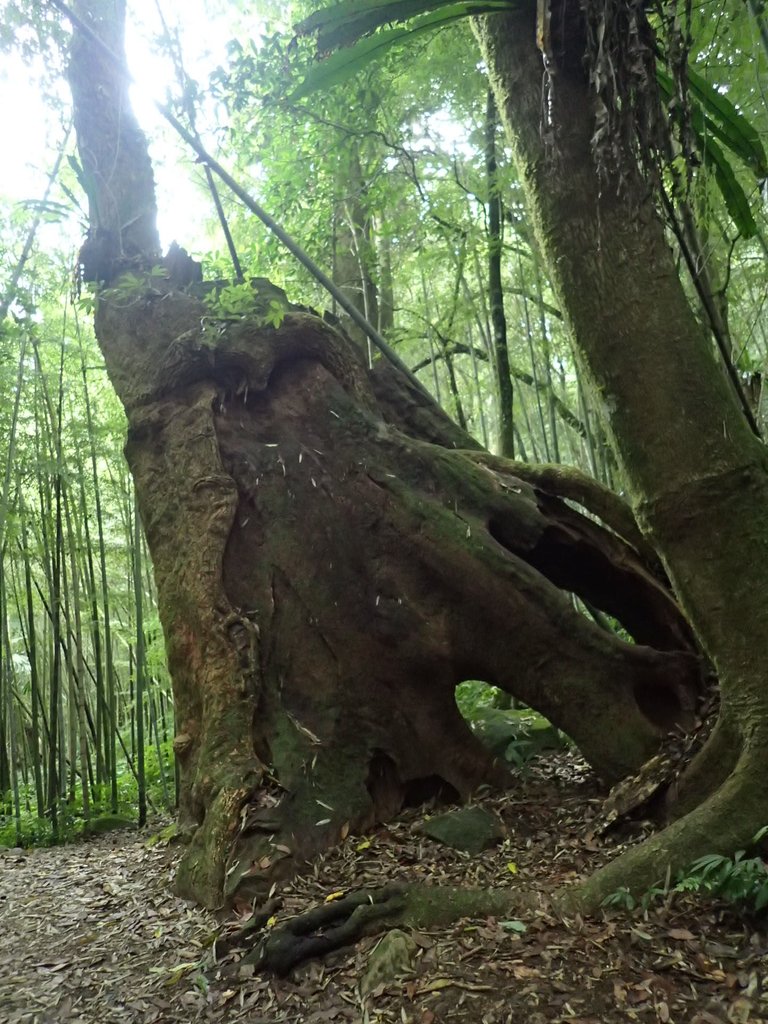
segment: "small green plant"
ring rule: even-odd
[[[654,886],[637,899],[627,887],[620,887],[602,901],[602,907],[623,910],[630,912],[638,908],[646,910],[655,899],[669,895],[669,887]]]
[[[54,839],[53,831],[49,817],[40,818],[27,806],[22,807],[18,822],[12,814],[0,813],[0,847],[51,847],[55,842],[62,843],[73,842],[82,835],[84,822],[75,809],[64,805],[59,809],[58,822],[58,840]],[[32,794],[22,794],[22,800],[26,801]]]
[[[539,713],[527,707],[503,708],[496,706],[501,691],[483,681],[465,681],[457,686],[455,695],[458,708],[474,732],[494,756],[520,768],[534,757],[546,750],[559,750],[567,748],[570,740]]]
[[[629,911],[634,910],[638,904],[635,898],[627,887],[623,886],[618,888],[615,892],[607,896],[602,902],[602,907]]]
[[[215,290],[204,298],[210,312],[210,319],[217,322],[226,321],[238,321],[248,317],[256,319],[258,323],[264,326],[279,327],[288,309],[287,299],[282,289],[261,278],[256,278],[250,281],[238,284],[229,284]]]
[[[168,277],[166,270],[160,265],[152,267],[148,272],[124,272],[117,280],[104,294],[109,296],[112,300],[119,304],[128,305],[144,297],[154,289],[166,286]]]
[[[459,684],[454,692],[457,705],[463,717],[472,723],[482,709],[495,707],[498,693],[498,689],[483,681],[469,680]]]
[[[91,793],[90,819],[87,825],[83,817],[82,799],[79,790],[72,802],[62,802],[58,809],[56,838],[49,817],[39,818],[33,809],[35,798],[33,787],[20,786],[20,815],[18,821],[13,813],[12,794],[0,794],[0,847],[43,847],[74,842],[87,833],[101,833],[132,824],[136,820],[138,795],[136,779],[127,762],[120,759],[117,766],[118,814],[112,813],[109,787],[96,786]],[[153,808],[168,810],[173,797],[173,755],[172,740],[168,739],[160,744],[159,756],[155,745],[148,745],[145,750],[145,773],[147,792]]]
[[[729,902],[744,906],[756,912],[762,912],[768,905],[768,866],[762,856],[747,856],[748,850],[739,850],[732,857],[714,854],[706,855],[696,860],[679,877],[675,886],[676,892],[697,892],[719,897]],[[768,833],[768,826],[764,826],[752,839],[750,847],[756,847]]]
[[[761,855],[747,856],[749,850],[738,850],[733,856],[710,854],[697,859],[679,874],[674,886],[654,886],[639,898],[635,897],[627,887],[621,887],[603,900],[603,907],[632,911],[639,907],[646,909],[654,899],[674,893],[696,893],[720,898],[759,913],[768,908],[768,865]],[[768,834],[768,826],[763,826],[748,844],[750,849],[757,847]]]

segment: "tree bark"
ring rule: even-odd
[[[622,181],[598,175],[591,144],[596,114],[583,69],[583,51],[578,31],[559,40],[546,103],[542,99],[542,56],[535,46],[535,3],[523,11],[476,20],[475,28],[562,308],[603,403],[615,446],[629,482],[639,521],[661,555],[677,594],[720,679],[722,699],[719,725],[680,785],[680,808],[690,812],[652,841],[634,849],[597,876],[586,889],[586,903],[593,906],[621,884],[642,889],[706,852],[732,852],[768,820],[768,799],[761,779],[768,743],[768,694],[760,645],[768,630],[768,461],[765,448],[752,434],[714,357],[712,345],[695,319],[682,287],[660,216],[630,154],[626,154]],[[579,24],[575,4],[565,2],[552,24]],[[542,131],[542,109],[548,109],[547,142]]]
[[[403,804],[437,795],[466,796],[481,783],[506,783],[506,771],[483,748],[457,711],[454,687],[464,679],[485,679],[537,709],[571,736],[607,781],[637,769],[654,751],[667,728],[689,722],[701,679],[700,662],[686,622],[661,582],[632,545],[566,505],[557,495],[555,476],[525,483],[504,460],[491,460],[396,370],[384,364],[369,372],[355,342],[316,316],[293,306],[278,329],[265,325],[257,310],[238,321],[218,320],[191,290],[179,290],[179,249],[165,258],[166,285],[157,274],[156,234],[146,224],[144,253],[127,240],[123,209],[155,209],[146,146],[127,107],[118,65],[102,59],[90,37],[77,32],[71,74],[81,160],[96,189],[92,201],[108,244],[99,252],[96,330],[108,371],[129,419],[127,452],[153,562],[175,696],[182,821],[192,835],[178,874],[178,890],[208,905],[261,893],[320,849],[395,813]],[[627,644],[575,611],[571,592],[619,618],[639,643]],[[108,33],[119,53],[122,6],[116,3]],[[120,210],[102,201],[102,190],[125,196]]]
[[[337,175],[338,200],[334,208],[334,280],[370,323],[378,324],[380,315],[378,291],[374,276],[376,257],[376,248],[373,236],[373,219],[365,204],[366,183],[355,142],[351,141]],[[362,334],[352,325],[351,333],[362,338]]]
[[[665,590],[630,547],[550,495],[467,453],[422,440],[384,417],[355,344],[311,314],[292,312],[277,331],[249,322],[229,325],[213,338],[198,327],[205,311],[193,296],[174,293],[126,306],[101,298],[96,326],[112,379],[130,420],[127,450],[154,564],[177,706],[176,749],[182,765],[182,819],[197,830],[179,875],[180,890],[214,905],[226,880],[226,896],[259,892],[319,849],[396,812],[405,803],[438,794],[465,797],[482,782],[505,783],[505,769],[490,758],[457,712],[454,689],[464,679],[485,679],[536,708],[571,736],[608,782],[633,771],[655,750],[665,729],[688,719],[700,678],[686,625]],[[562,587],[619,616],[644,645],[626,644],[576,613]]]
[[[79,31],[73,34],[70,68],[70,83],[75,98],[74,120],[89,201],[89,233],[79,255],[79,271],[85,281],[99,281],[114,277],[119,267],[125,269],[134,261],[142,263],[160,260],[160,244],[156,224],[157,212],[152,168],[144,136],[131,110],[128,94],[129,80],[126,73],[116,67],[109,53],[124,57],[125,0],[110,0],[100,5],[87,0],[74,0],[73,9],[100,38],[107,49],[101,49]],[[98,95],[87,95],[95,81],[106,91]],[[87,121],[97,116],[97,132]]]

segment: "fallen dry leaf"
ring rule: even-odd
[[[327,895],[398,881],[420,881],[436,885],[523,888],[541,902],[537,910],[514,912],[526,930],[505,930],[502,919],[487,918],[417,931],[415,974],[406,984],[383,987],[361,1004],[357,982],[376,937],[307,964],[282,981],[262,975],[241,960],[246,950],[226,947],[214,963],[212,941],[218,924],[211,915],[174,897],[171,882],[177,848],[156,844],[146,848],[147,833],[113,833],[75,846],[0,855],[0,1024],[279,1024],[359,1024],[365,1018],[385,1024],[472,1024],[505,1022],[591,1024],[651,1024],[735,1024],[768,1019],[761,996],[766,940],[748,923],[688,895],[650,905],[648,912],[612,913],[606,918],[561,921],[546,903],[556,886],[583,876],[616,854],[617,836],[590,843],[589,830],[603,798],[596,782],[578,756],[566,752],[532,762],[507,793],[482,796],[482,804],[502,819],[508,834],[503,845],[472,858],[434,843],[417,831],[426,810],[410,807],[394,822],[321,854],[301,877],[276,884],[269,895],[280,899],[279,922],[323,903]],[[232,931],[242,927],[253,907],[242,900],[228,923]]]

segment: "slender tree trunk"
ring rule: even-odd
[[[73,611],[73,633],[70,639],[70,653],[74,644],[74,665],[71,656],[68,660],[71,668],[70,713],[73,718],[72,727],[73,734],[76,732],[78,742],[71,740],[72,760],[72,770],[75,771],[75,751],[79,744],[79,754],[83,819],[86,832],[90,825],[89,752],[87,730],[85,678],[84,638],[82,623],[80,588],[80,569],[77,558],[79,534],[74,528],[72,513],[68,499],[65,503],[67,538],[69,554],[72,595],[71,604]],[[81,515],[86,516],[85,506],[81,506]]]
[[[498,117],[493,91],[489,88],[487,96],[485,134],[486,183],[488,194],[487,210],[488,220],[488,293],[493,336],[494,365],[499,408],[498,452],[501,456],[514,458],[514,439],[513,390],[507,339],[507,330],[501,274],[503,245],[502,230],[502,202],[498,184],[496,141]]]
[[[137,769],[138,793],[138,821],[140,828],[146,824],[147,810],[147,802],[145,768],[145,735],[144,731],[146,676],[145,660],[144,605],[142,578],[142,547],[141,524],[138,505],[138,501],[134,499],[133,516],[134,521],[133,542],[133,572],[135,619],[135,697]]]
[[[335,219],[334,232],[335,243],[334,264],[334,280],[371,324],[379,321],[378,292],[375,280],[375,249],[372,218],[364,202],[366,187],[358,152],[351,144],[343,172],[339,174],[339,188],[341,196],[334,212]],[[358,329],[353,326],[352,333],[356,335]]]
[[[6,705],[6,725],[8,737],[8,754],[12,808],[15,824],[15,833],[17,845],[21,845],[22,840],[21,819],[21,802],[19,782],[19,770],[21,758],[20,742],[22,734],[22,723],[19,704],[14,700],[14,694],[16,679],[12,656],[12,651],[9,631],[6,582],[3,551],[0,555],[0,600],[2,604],[0,611],[0,629],[2,633],[2,643],[0,647],[4,648],[4,654],[0,659],[0,677],[4,678]],[[0,684],[0,694],[4,688]]]
[[[39,668],[37,631],[35,618],[32,573],[28,544],[27,518],[22,504],[20,504],[21,535],[22,555],[24,566],[24,573],[27,625],[26,642],[26,652],[30,668],[31,739],[32,745],[37,817],[43,818],[46,804],[42,765],[43,759],[46,755],[48,741]],[[41,716],[43,721],[43,731],[40,727]]]
[[[395,321],[395,308],[394,279],[392,267],[392,241],[390,235],[380,225],[379,236],[380,270],[379,303],[379,332],[386,336],[392,331]]]

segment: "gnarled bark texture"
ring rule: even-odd
[[[690,713],[700,674],[686,625],[663,586],[646,570],[631,547],[560,501],[476,454],[434,444],[395,421],[396,409],[422,400],[388,370],[389,416],[385,416],[355,343],[312,314],[291,312],[277,331],[251,322],[200,328],[205,309],[190,295],[174,293],[137,300],[128,311],[105,293],[100,302],[96,330],[130,423],[127,449],[154,564],[176,696],[185,821],[197,829],[182,868],[180,888],[208,902],[261,889],[321,848],[437,791],[465,797],[482,782],[504,783],[505,769],[490,758],[457,711],[454,689],[463,679],[482,679],[506,689],[568,732],[606,780],[614,780],[635,769],[654,751],[664,730]],[[561,588],[576,592],[622,619],[642,643],[629,645],[585,619]]]
[[[504,767],[492,760],[461,718],[454,700],[455,686],[466,678],[486,679],[533,706],[573,737],[592,764],[610,782],[639,767],[654,751],[666,728],[689,719],[701,672],[690,631],[667,590],[623,536],[622,515],[609,513],[615,532],[604,529],[560,500],[554,474],[525,482],[508,463],[488,457],[388,365],[369,373],[353,341],[313,314],[293,307],[278,329],[266,327],[256,313],[237,322],[212,320],[200,299],[178,288],[178,251],[164,288],[145,272],[157,260],[154,230],[135,237],[130,231],[154,205],[151,181],[119,72],[79,33],[71,75],[81,156],[97,192],[91,199],[98,216],[84,273],[101,281],[96,328],[109,373],[129,417],[128,454],[154,565],[176,701],[183,821],[193,832],[178,878],[180,891],[209,905],[261,891],[322,847],[397,811],[403,803],[441,792],[465,796],[482,782],[505,783]],[[569,591],[618,617],[639,643],[627,644],[576,612]],[[109,35],[118,49],[121,3]],[[102,201],[102,191],[122,197],[117,205]],[[124,270],[139,275],[128,288]]]

